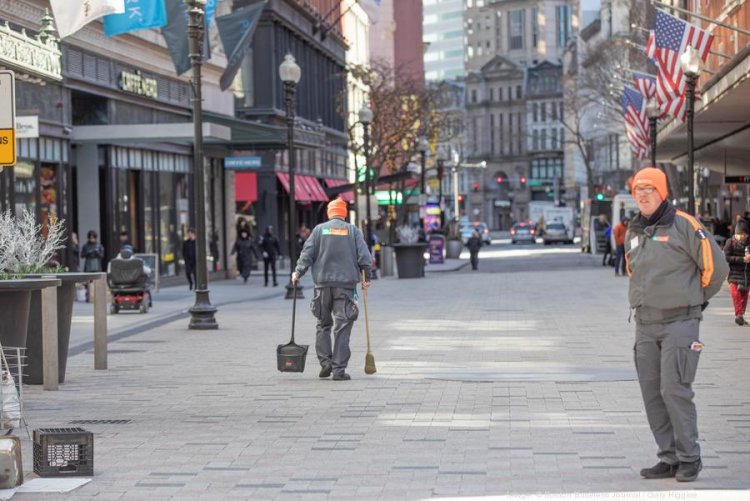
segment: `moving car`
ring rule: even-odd
[[[513,225],[510,232],[511,233],[512,245],[520,242],[532,243],[536,243],[536,231],[533,225],[529,223],[524,222],[520,222]]]
[[[565,225],[559,222],[553,222],[545,225],[543,236],[544,245],[549,245],[555,243],[572,243],[569,233]]]
[[[482,245],[489,245],[492,243],[490,234],[489,229],[486,223],[480,222],[475,222],[461,226],[460,230],[462,241],[466,244],[474,231],[478,231]]]

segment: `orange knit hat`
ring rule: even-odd
[[[653,167],[649,167],[641,170],[636,173],[632,184],[632,194],[635,195],[636,188],[640,186],[651,186],[655,188],[662,200],[668,199],[668,191],[666,175],[660,169]]]
[[[339,217],[345,220],[348,213],[348,204],[344,200],[340,198],[336,198],[330,202],[327,207],[327,214],[329,219],[335,217]]]

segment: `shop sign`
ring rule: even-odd
[[[55,39],[49,38],[44,41],[40,40],[38,36],[32,38],[24,32],[19,33],[13,30],[6,24],[0,24],[0,63],[4,63],[21,71],[46,77],[56,80],[62,80],[61,61],[61,52]]]
[[[0,70],[0,166],[11,166],[16,164],[15,118],[15,105],[14,72],[6,70]]]
[[[262,167],[262,160],[260,156],[235,156],[233,157],[226,157],[224,160],[224,167],[227,169],[256,169]]]
[[[121,90],[134,94],[155,99],[158,97],[158,84],[156,79],[142,76],[140,71],[137,70],[133,72],[127,71],[121,71],[119,81],[119,86]]]
[[[17,139],[26,138],[39,138],[39,123],[38,116],[20,116],[15,118],[16,137]]]

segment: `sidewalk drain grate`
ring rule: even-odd
[[[70,422],[70,424],[128,424],[132,422],[132,420],[126,419],[103,419],[99,420],[93,419],[95,420],[75,420]]]

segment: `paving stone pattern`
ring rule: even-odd
[[[26,393],[27,418],[32,428],[64,426],[83,420],[106,420],[80,425],[95,433],[95,479],[69,495],[69,499],[421,499],[437,496],[696,489],[748,489],[750,485],[750,392],[747,385],[750,354],[750,328],[734,327],[728,291],[712,302],[703,325],[704,350],[695,386],[705,470],[696,484],[679,484],[672,480],[643,481],[637,471],[656,462],[655,446],[646,421],[632,363],[633,325],[628,323],[626,280],[611,278],[611,270],[593,268],[570,271],[491,274],[439,273],[420,280],[383,279],[375,282],[368,299],[377,375],[364,375],[364,314],[354,327],[350,383],[317,379],[318,366],[312,345],[304,375],[277,373],[274,348],[289,337],[291,302],[276,298],[224,306],[218,316],[222,330],[205,332],[187,331],[184,319],[110,344],[110,370],[93,371],[93,354],[85,352],[70,358],[67,380],[58,393],[29,388]],[[297,341],[313,345],[314,327],[307,305],[312,295],[298,305]],[[24,437],[24,457],[27,470],[31,469],[31,445]],[[23,494],[18,499],[61,499],[60,495],[50,496]]]

